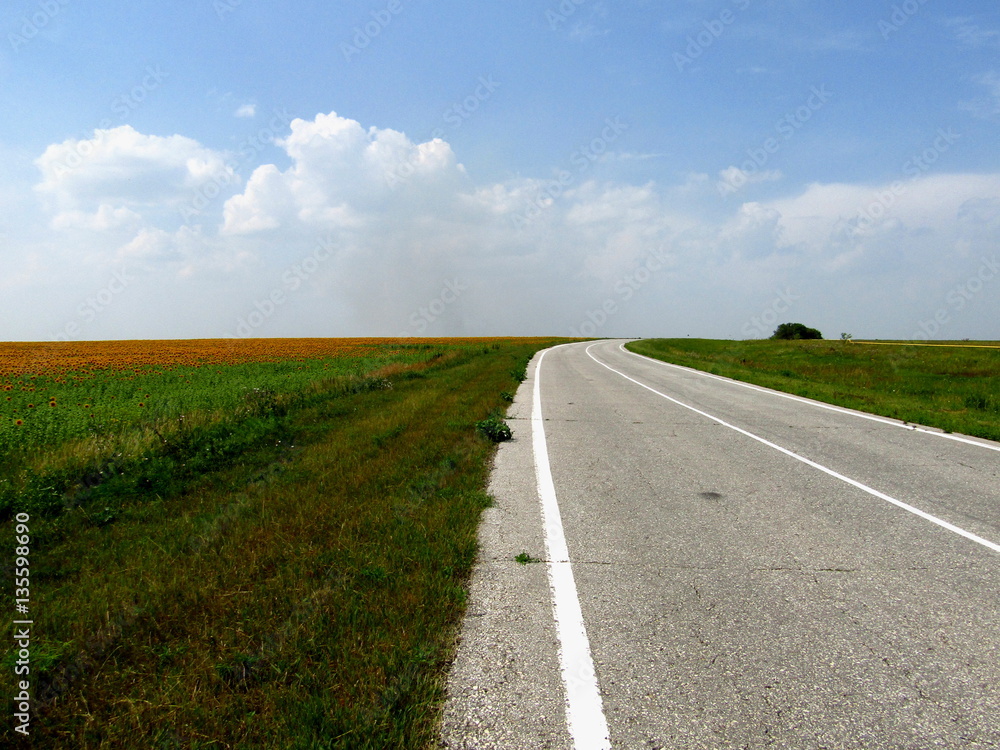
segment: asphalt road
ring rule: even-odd
[[[441,743],[447,748],[706,748],[906,748],[1000,748],[1000,444],[979,440],[960,441],[925,431],[655,362],[621,350],[618,340],[558,347],[536,357],[509,413],[515,440],[500,447],[490,486],[497,504],[485,514],[469,606],[449,683]],[[555,497],[547,499],[539,448],[547,455]],[[544,562],[522,565],[512,559],[523,551]]]

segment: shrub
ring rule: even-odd
[[[796,340],[823,339],[822,334],[817,329],[809,328],[800,323],[783,323],[778,326],[771,338],[773,340]]]

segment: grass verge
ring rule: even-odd
[[[958,341],[955,347],[891,346],[825,341],[734,341],[691,339],[649,339],[626,344],[631,351],[668,362],[834,404],[962,434],[1000,441],[1000,349],[962,347]]]
[[[82,484],[86,498],[47,513],[41,504],[31,516],[31,680],[33,696],[29,746],[60,748],[421,748],[435,745],[444,674],[466,598],[467,580],[475,555],[478,514],[490,503],[484,489],[494,444],[475,430],[475,423],[505,405],[500,394],[515,387],[520,366],[536,351],[557,341],[536,339],[442,349],[443,355],[421,363],[400,365],[357,382],[373,387],[346,387],[340,380],[314,384],[307,397],[281,399],[282,409],[265,408],[181,434],[105,478]],[[15,695],[13,657],[9,653],[0,674],[0,691]],[[23,741],[7,720],[2,734],[7,747]],[[4,584],[12,591],[13,564],[3,566]],[[165,463],[154,470],[141,467],[152,456]],[[13,523],[7,520],[2,537],[13,539]]]

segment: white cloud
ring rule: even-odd
[[[933,299],[940,283],[1000,244],[1000,175],[930,175],[904,184],[901,192],[882,185],[818,184],[785,191],[785,198],[733,203],[720,199],[708,174],[681,175],[677,185],[607,183],[575,174],[556,191],[551,179],[526,178],[476,185],[445,141],[414,142],[398,130],[373,128],[332,113],[292,121],[289,134],[277,143],[288,154],[288,167],[264,164],[194,226],[180,226],[176,206],[225,165],[225,156],[183,136],[147,136],[127,127],[97,132],[91,141],[54,144],[36,161],[42,176],[36,190],[48,209],[50,228],[27,256],[51,260],[10,270],[12,276],[61,273],[68,289],[84,263],[106,272],[122,266],[172,293],[134,294],[116,310],[122,321],[146,320],[150,336],[166,336],[180,306],[202,336],[231,335],[237,320],[277,288],[291,299],[257,335],[349,335],[415,333],[411,317],[438,297],[444,284],[456,280],[466,289],[424,332],[434,334],[566,333],[609,298],[622,303],[622,313],[600,335],[673,333],[680,329],[708,335],[739,335],[744,321],[781,284],[795,287],[802,300],[796,316],[822,328],[821,314],[834,315],[839,288],[855,289],[848,313],[878,321],[880,335],[909,335],[926,299]],[[622,280],[654,254],[665,268],[626,301],[616,296]],[[287,280],[321,243],[324,261],[292,290]],[[886,283],[906,287],[910,301],[886,314],[881,307]],[[776,181],[780,172],[745,173],[733,167],[719,174],[722,180]],[[69,172],[58,168],[73,152],[82,156]],[[882,202],[877,216],[866,222],[858,217]],[[92,293],[85,287],[69,299]]]
[[[874,186],[838,184],[813,184],[800,194],[769,203],[768,207],[780,214],[781,235],[787,246],[794,247],[801,257],[829,271],[838,271],[850,268],[862,273],[866,270],[882,273],[894,268],[902,276],[913,274],[922,278],[925,285],[932,286],[951,268],[967,259],[993,253],[1000,238],[1000,223],[997,219],[997,207],[1000,203],[1000,175],[947,174],[926,176],[909,182]],[[915,270],[920,264],[924,273]]]
[[[962,108],[979,118],[988,119],[1000,115],[1000,71],[993,70],[975,77],[974,82],[986,88],[984,96],[962,103]]]
[[[311,121],[293,120],[290,135],[280,142],[293,162],[284,172],[273,166],[260,167],[249,179],[245,191],[225,203],[223,236],[333,236],[337,241],[336,277],[330,280],[330,294],[350,296],[367,319],[398,326],[450,275],[461,269],[470,283],[502,287],[510,276],[496,273],[498,267],[514,273],[526,263],[535,263],[536,284],[549,279],[545,297],[533,296],[523,282],[508,290],[513,299],[522,299],[525,321],[561,298],[569,299],[582,278],[596,287],[613,277],[619,267],[650,251],[665,235],[666,213],[653,186],[574,184],[541,201],[537,196],[552,185],[551,180],[525,179],[484,186],[474,186],[448,144],[440,140],[416,144],[394,129],[365,129],[358,123],[331,113]],[[488,296],[479,301],[463,300],[464,315],[485,325],[496,315]],[[525,219],[520,230],[512,219],[526,215],[532,205],[539,206],[538,215]],[[553,233],[563,236],[548,248],[545,238]]]
[[[593,39],[610,34],[611,30],[606,28],[602,30],[592,23],[575,23],[569,33],[570,38],[582,43],[587,42]]]
[[[105,130],[95,130],[92,139],[71,139],[49,146],[35,162],[43,177],[35,189],[57,211],[97,211],[103,207],[159,210],[166,206],[173,207],[214,176],[226,175],[232,183],[239,180],[226,165],[224,155],[181,135],[164,137],[139,133],[128,125]],[[73,213],[63,221],[72,222]]]
[[[274,165],[263,165],[254,171],[248,182],[244,192],[229,199],[224,206],[225,223],[223,228],[225,232],[233,234],[243,234],[279,228],[282,223],[281,217],[288,217],[294,214],[294,198],[282,175]]]
[[[574,15],[578,9],[567,3],[560,7],[559,11],[565,14],[564,19],[574,18],[574,22],[567,27],[569,37],[577,42],[584,43],[588,42],[595,38],[610,35],[611,29],[606,26],[606,20],[608,16],[608,10],[604,2],[591,2],[586,19],[576,19]],[[581,5],[578,1],[575,5]]]
[[[810,185],[800,194],[770,203],[783,216],[794,241],[811,241],[822,235],[839,222],[854,222],[863,214],[875,219],[876,224],[883,220],[896,220],[911,228],[944,228],[956,222],[964,206],[977,199],[992,199],[1000,196],[1000,175],[945,174],[925,176],[915,180],[897,183],[896,189],[889,185],[874,185],[870,186],[838,183]]]
[[[716,186],[719,193],[725,195],[738,191],[747,185],[781,180],[783,176],[780,170],[763,170],[751,172],[736,166],[731,166],[719,172],[719,180]]]
[[[246,104],[241,104],[234,113],[234,116],[238,118],[253,118],[256,114],[256,105],[251,103]]]
[[[389,209],[405,210],[406,206],[429,208],[428,202],[442,198],[453,199],[457,185],[465,181],[464,168],[458,164],[449,145],[440,139],[415,145],[402,133],[389,129],[365,129],[357,122],[332,113],[317,115],[314,121],[292,120],[290,136],[277,142],[294,162],[284,173],[269,164],[258,168],[251,177],[245,192],[230,199],[225,206],[224,232],[241,233],[292,226],[297,223],[354,226],[362,214],[378,214]]]
[[[168,257],[174,253],[175,247],[174,237],[169,233],[157,228],[143,228],[140,232],[121,248],[118,254],[118,260],[139,260],[162,259]]]
[[[78,210],[68,210],[58,214],[52,219],[52,228],[59,230],[76,228],[99,232],[106,231],[138,223],[142,219],[139,215],[128,208],[122,207],[116,208],[108,204],[102,204],[93,214]]]
[[[854,29],[830,30],[820,35],[809,37],[805,36],[792,39],[793,43],[805,50],[816,52],[861,52],[866,50],[866,35],[861,31]]]
[[[608,151],[597,160],[602,163],[613,162],[646,161],[664,158],[670,155],[662,152],[646,152],[642,153],[636,152],[624,152]]]
[[[946,25],[951,28],[955,38],[962,45],[971,48],[981,48],[987,46],[994,46],[1000,44],[1000,30],[984,28],[978,25],[972,17],[958,17],[945,20]]]

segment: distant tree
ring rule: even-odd
[[[822,334],[818,330],[807,327],[800,323],[783,323],[778,326],[771,338],[773,340],[792,340],[823,339]]]
[[[852,341],[853,339],[853,334],[844,332],[846,333],[841,333],[841,340],[847,342]]]

